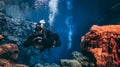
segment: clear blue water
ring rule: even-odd
[[[59,63],[59,60],[65,58],[71,58],[71,53],[74,51],[80,51],[80,44],[81,36],[83,36],[89,29],[93,24],[95,24],[99,25],[100,23],[99,24],[98,22],[101,17],[107,11],[105,9],[101,8],[102,6],[101,7],[102,2],[99,0],[21,0],[20,3],[22,3],[21,5],[17,4],[12,5],[7,8],[6,9],[7,15],[9,15],[15,18],[18,17],[22,17],[28,20],[28,21],[37,22],[38,22],[43,19],[46,21],[46,25],[45,26],[51,30],[59,34],[60,40],[62,45],[60,47],[54,48],[53,47],[50,51],[42,52],[43,53],[36,52],[38,51],[34,49],[33,52],[29,53],[28,52],[29,57],[33,58],[32,59],[32,60],[30,59],[28,64],[31,63],[31,64],[34,63]],[[104,4],[103,4],[104,6],[107,2]],[[103,23],[101,23],[101,24],[105,24]],[[29,55],[29,54],[33,54],[31,55]],[[32,48],[27,48],[30,49]]]

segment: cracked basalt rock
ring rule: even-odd
[[[90,60],[88,58],[82,55],[82,53],[75,51],[72,53],[72,57],[74,58],[70,59],[61,59],[60,62],[62,67],[89,67],[90,63],[88,61]]]
[[[41,64],[38,63],[33,66],[35,67],[60,67],[60,66],[54,63],[50,64],[49,63]]]

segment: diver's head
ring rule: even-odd
[[[39,32],[38,31],[42,30],[41,26],[35,22],[33,26],[35,30],[35,32]]]
[[[40,20],[40,23],[39,21],[41,28],[44,28],[44,24],[46,23],[45,20]]]
[[[38,22],[37,24],[35,21],[34,26],[35,31],[37,31],[37,32],[42,30],[44,28],[45,20],[40,20],[39,24]]]

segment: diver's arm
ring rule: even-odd
[[[62,44],[61,43],[59,39],[59,35],[53,32],[48,30],[48,32],[47,32],[49,37],[47,38],[50,39],[52,42],[53,40],[52,44],[54,47],[58,47]]]
[[[32,45],[32,40],[34,36],[33,35],[29,35],[31,36],[28,36],[27,40],[22,44],[24,45],[22,46],[27,47]]]

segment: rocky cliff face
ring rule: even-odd
[[[119,56],[120,52],[120,31],[119,33],[120,29],[120,25],[114,25],[98,26],[94,25],[87,34],[84,34],[86,35],[82,37],[81,41],[81,45],[82,53],[88,57],[89,57],[91,63],[92,62],[96,65],[93,67],[97,67],[95,66],[100,67],[119,67],[120,63],[120,54]]]

